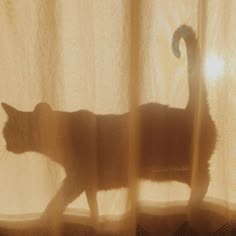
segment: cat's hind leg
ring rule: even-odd
[[[198,168],[196,175],[194,178],[191,188],[191,193],[189,203],[192,207],[197,207],[202,203],[205,196],[207,192],[210,180],[209,169],[207,168]]]

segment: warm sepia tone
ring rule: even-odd
[[[152,235],[173,235],[186,220],[201,235],[208,235],[227,223],[235,227],[236,195],[236,81],[235,18],[236,2],[232,0],[141,0],[44,0],[26,1],[1,0],[0,8],[0,114],[0,229],[20,230],[32,227],[48,227],[52,235],[62,235],[61,225],[66,224],[88,226],[98,233],[115,233],[126,232],[130,235],[135,235],[136,225],[139,225]]]

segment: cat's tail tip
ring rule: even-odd
[[[184,39],[185,42],[190,41],[196,39],[196,37],[195,33],[191,27],[187,25],[184,24],[182,25],[176,29],[173,35],[172,40],[172,51],[174,55],[178,58],[182,57],[181,56],[181,53],[179,48],[179,44],[181,39]]]

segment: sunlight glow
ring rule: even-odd
[[[217,56],[213,55],[207,57],[205,62],[204,65],[204,71],[205,75],[208,80],[213,81],[217,80],[220,76],[222,76],[224,69],[224,63],[223,59]]]

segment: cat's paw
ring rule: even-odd
[[[62,219],[60,215],[53,213],[55,214],[47,213],[49,212],[44,212],[41,216],[39,220],[40,227],[44,228],[47,231],[53,232],[57,232],[61,230],[62,224]]]

